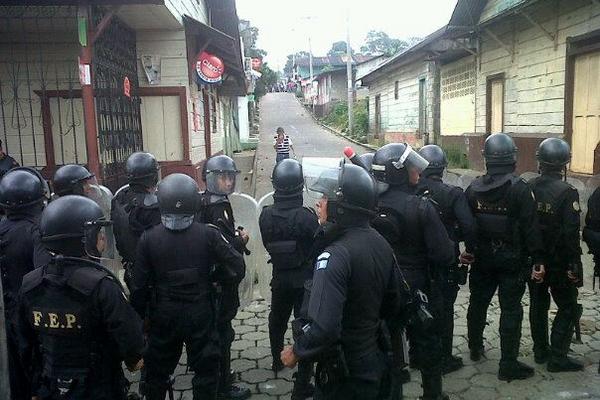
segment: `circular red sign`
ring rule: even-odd
[[[224,70],[224,64],[222,60],[216,56],[212,54],[206,52],[202,52],[197,58],[196,67],[196,71],[199,77],[204,81],[208,83],[217,83],[221,81]]]

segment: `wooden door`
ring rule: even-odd
[[[379,134],[381,133],[381,96],[376,94],[375,99],[375,125],[374,136],[375,138],[379,138]]]
[[[489,96],[490,105],[489,106],[490,115],[489,122],[490,120],[489,133],[498,133],[503,132],[504,129],[503,125],[504,115],[504,81],[501,79],[495,79],[490,81],[489,88],[490,91]]]
[[[594,174],[594,156],[595,150],[600,140],[600,51],[579,56],[575,59],[573,92],[572,153],[571,170],[577,173]]]

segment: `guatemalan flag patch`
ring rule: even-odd
[[[322,254],[318,256],[316,264],[316,270],[324,269],[327,267],[329,256],[330,258],[330,253],[326,252],[323,252]]]

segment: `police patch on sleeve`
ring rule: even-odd
[[[573,207],[574,211],[578,212],[580,211],[580,207],[579,202],[575,201],[573,203]]]
[[[318,256],[316,264],[316,270],[324,269],[327,267],[329,256],[330,258],[330,253],[326,252],[323,252],[322,254]]]

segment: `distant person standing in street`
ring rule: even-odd
[[[287,135],[282,127],[278,127],[276,131],[275,142],[273,146],[276,151],[276,163],[280,162],[281,160],[288,159],[290,155],[290,150],[293,152],[295,157],[295,152],[293,148],[293,144],[291,138]]]

